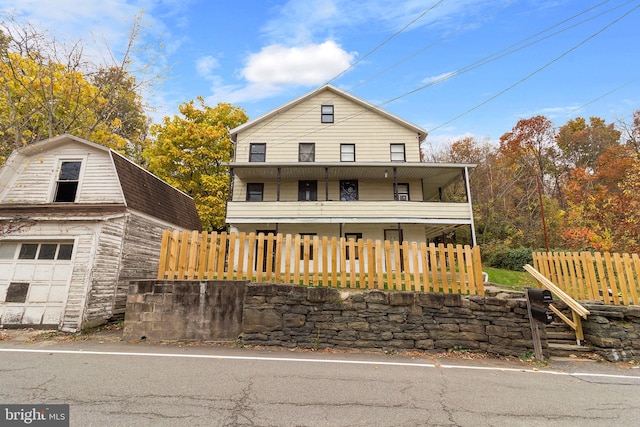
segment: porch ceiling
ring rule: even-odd
[[[423,180],[424,193],[430,195],[437,194],[439,188],[445,188],[458,180],[462,180],[464,168],[477,166],[473,164],[445,164],[423,163],[261,163],[246,162],[242,163],[228,163],[229,167],[233,168],[233,174],[244,181],[258,181],[263,182],[276,181],[279,168],[281,181],[300,180],[313,180],[324,181],[326,169],[330,180],[353,179],[369,181],[386,181],[393,182],[394,176],[394,168],[396,169],[398,182],[402,182],[410,180]]]

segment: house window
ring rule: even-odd
[[[301,237],[300,250],[300,259],[304,261],[304,239],[305,235],[310,237],[309,250],[309,256],[308,260],[313,260],[314,248],[312,241],[312,237],[317,235],[317,233],[299,233],[300,237]]]
[[[29,283],[19,282],[10,283],[6,293],[5,302],[22,303],[26,302],[26,299],[29,288]]]
[[[340,180],[340,201],[358,201],[358,180]]]
[[[18,245],[18,243],[14,242],[1,242],[0,245],[0,259],[14,259]]]
[[[344,236],[347,243],[349,242],[349,239],[353,239],[357,244],[358,239],[362,239],[362,233],[345,233]],[[346,249],[346,259],[349,260],[350,258],[349,246],[347,246]],[[354,259],[359,259],[359,254],[357,249],[355,249],[354,252]]]
[[[405,150],[405,144],[391,144],[390,147],[390,160],[393,162],[404,162],[406,161]]]
[[[20,245],[20,249],[18,255],[18,260],[71,260],[73,249],[73,243],[24,243]]]
[[[396,189],[395,200],[402,201],[408,201],[410,200],[409,189],[409,184],[407,183],[398,183],[396,187]]]
[[[61,163],[60,170],[57,182],[54,202],[63,203],[70,203],[75,202],[79,181],[79,178],[81,165],[81,161],[63,161]]]
[[[298,181],[298,201],[317,201],[317,181],[308,181]]]
[[[246,201],[255,202],[259,202],[263,201],[264,187],[264,183],[248,183],[247,188]]]
[[[321,108],[321,123],[334,123],[334,106],[332,105],[322,105]]]
[[[315,143],[299,143],[299,162],[315,162]]]
[[[251,143],[250,145],[249,162],[265,162],[266,156],[266,143]]]
[[[355,160],[355,144],[341,144],[340,147],[340,160],[343,162],[354,162]]]

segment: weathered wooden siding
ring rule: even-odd
[[[236,162],[245,162],[249,160],[249,143],[266,143],[266,162],[298,162],[298,143],[303,142],[315,142],[315,162],[340,162],[340,143],[355,143],[357,162],[369,162],[373,161],[386,162],[390,161],[390,143],[404,143],[407,162],[420,162],[418,136],[415,132],[375,112],[368,110],[356,103],[330,92],[323,92],[296,105],[292,108],[240,133],[236,146]],[[321,105],[334,105],[334,124],[324,124],[320,122],[320,113]]]
[[[162,237],[162,231],[168,224],[162,224],[137,214],[129,214],[124,235],[122,259],[115,295],[113,314],[121,314],[125,311],[129,280],[154,279],[156,277]]]
[[[6,189],[0,189],[0,203],[13,203],[17,204],[28,203],[50,203],[53,199],[60,160],[79,160],[83,161],[77,199],[77,203],[123,203],[123,198],[114,169],[108,152],[95,149],[79,143],[70,143],[65,145],[54,148],[45,155],[36,155],[25,158],[20,169]]]
[[[119,274],[123,247],[123,237],[125,233],[125,227],[126,217],[122,217],[105,221],[100,224],[96,245],[96,249],[90,279],[90,289],[88,290],[86,307],[82,322],[90,325],[104,321],[112,317],[115,302],[116,286]]]

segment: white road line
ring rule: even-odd
[[[635,379],[640,381],[640,376],[593,373],[570,372],[543,370],[512,368],[452,365],[428,363],[375,361],[332,359],[291,358],[287,357],[243,356],[208,355],[190,354],[154,353],[128,352],[93,351],[73,350],[16,349],[4,349],[0,348],[0,352],[11,353],[33,353],[56,354],[100,355],[117,356],[158,357],[204,359],[260,361],[287,362],[316,363],[350,364],[363,365],[388,366],[418,367],[427,368],[474,370],[544,374],[575,377],[593,377],[623,379]]]

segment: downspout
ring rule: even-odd
[[[477,246],[476,236],[475,231],[475,227],[473,215],[473,210],[471,196],[469,178],[468,167],[464,166],[464,174],[465,184],[470,215],[471,223],[470,222],[472,242],[473,247]]]

